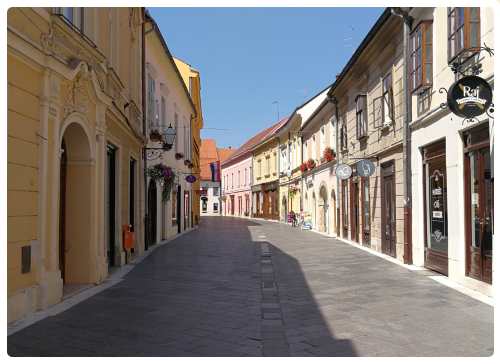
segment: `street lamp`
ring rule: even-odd
[[[173,125],[169,124],[169,127],[165,130],[163,143],[164,149],[168,150],[171,149],[175,140],[176,134],[176,130],[171,126]]]

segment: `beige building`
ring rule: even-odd
[[[196,116],[196,108],[192,101],[189,91],[161,33],[155,21],[150,16],[146,15],[145,33],[146,89],[146,121],[148,140],[147,148],[162,148],[164,140],[158,140],[158,134],[162,135],[170,126],[175,132],[175,138],[170,150],[147,149],[146,153],[148,173],[147,182],[147,197],[148,245],[155,244],[162,240],[168,239],[192,227],[192,204],[193,194],[192,185],[185,178],[192,173],[192,121]],[[159,166],[170,169],[172,178],[152,178],[150,170]]]
[[[84,285],[101,283],[108,275],[110,267],[125,264],[126,256],[122,243],[122,225],[132,225],[135,236],[134,254],[140,254],[144,248],[142,215],[141,150],[143,143],[142,94],[142,27],[144,16],[142,8],[10,8],[8,12],[8,240],[8,322],[14,321],[60,301],[64,294]]]
[[[340,206],[340,236],[396,258],[400,261],[404,261],[404,241],[403,150],[404,105],[403,79],[405,75],[403,59],[403,23],[400,17],[391,14],[391,9],[387,8],[370,31],[335,81],[329,93],[335,106],[334,112],[339,131],[339,149],[337,157],[339,164],[348,164],[354,171],[350,178],[341,181],[338,199]],[[369,177],[360,177],[356,170],[356,162],[361,159],[366,159],[374,162],[375,172]]]
[[[192,172],[196,177],[196,181],[192,185],[192,192],[193,190],[191,211],[193,224],[198,226],[200,215],[200,190],[201,186],[200,181],[201,172],[200,159],[201,137],[200,133],[203,126],[201,91],[201,79],[199,71],[187,63],[175,57],[173,58],[185,84],[188,87],[190,95],[196,109],[196,116],[191,121],[192,148],[191,152]]]

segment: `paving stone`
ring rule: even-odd
[[[423,274],[413,272],[337,240],[310,232],[270,222],[218,217],[204,217],[198,229],[158,248],[124,277],[120,283],[55,316],[47,318],[7,338],[7,351],[13,356],[322,356],[487,356],[493,354],[493,308],[438,283]],[[265,235],[266,243],[254,242],[252,236]],[[262,272],[263,267],[271,267],[272,271]]]

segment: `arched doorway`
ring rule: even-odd
[[[316,196],[314,191],[312,194],[312,200],[311,212],[312,226],[315,228],[317,228],[316,209]]]
[[[289,221],[287,219],[288,213],[287,204],[287,200],[285,195],[283,195],[282,200],[282,204],[281,208],[282,214],[282,219],[285,223]]]
[[[319,201],[319,230],[322,232],[328,232],[328,196],[327,191],[325,185],[321,186],[319,196],[320,194]]]
[[[148,186],[148,246],[155,244],[157,239],[157,193],[156,182],[152,179],[151,179]]]
[[[87,135],[81,125],[72,122],[65,129],[61,143],[60,166],[60,181],[59,222],[59,267],[64,284],[80,284],[93,282],[93,278],[91,252],[91,200],[92,160]]]

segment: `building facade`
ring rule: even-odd
[[[8,177],[8,321],[13,321],[61,301],[64,295],[83,285],[101,283],[108,275],[111,267],[125,264],[126,255],[139,255],[144,249],[143,205],[141,172],[143,165],[141,150],[144,140],[142,112],[142,29],[145,10],[137,8],[10,8],[8,12]],[[126,252],[123,245],[123,228],[131,226],[136,243]]]
[[[192,184],[186,181],[186,177],[192,173],[191,159],[192,147],[191,120],[196,116],[196,110],[186,86],[163,37],[155,21],[148,15],[145,27],[146,56],[146,109],[148,148],[158,148],[162,146],[162,140],[158,137],[170,126],[175,130],[176,134],[171,150],[162,150],[152,149],[146,150],[147,162],[147,211],[148,245],[152,245],[176,235],[192,227],[191,202],[193,197]],[[158,174],[153,173],[160,170]]]
[[[206,215],[222,215],[221,168],[221,163],[232,155],[234,150],[230,148],[217,148],[216,143],[214,139],[202,139],[200,153],[200,163],[201,167],[200,180],[200,210],[201,216]]]
[[[450,66],[455,62],[462,64],[461,71],[465,74],[471,74],[474,66],[481,65],[478,75],[494,88],[494,57],[477,50],[484,45],[494,47],[494,27],[493,12],[487,8],[443,8],[414,8],[409,14],[414,18],[410,35],[410,43],[414,48],[411,56],[415,63],[425,65],[425,68],[410,69],[411,74],[409,90],[412,94],[411,148],[412,186],[412,228],[413,264],[430,268],[448,276],[451,280],[492,296],[493,214],[493,121],[486,112],[474,120],[466,120],[439,106],[446,101],[446,95],[438,92],[441,87],[447,89],[462,76],[453,72]],[[417,39],[423,39],[420,52],[419,43],[413,43]]]
[[[288,117],[285,117],[269,128],[262,138],[261,142],[252,148],[253,162],[252,205],[253,209],[252,213],[254,217],[276,220],[279,220],[279,161],[278,152],[279,140],[275,132],[287,122]]]
[[[229,216],[249,217],[251,212],[251,192],[252,170],[252,154],[247,150],[240,148],[227,160],[221,164],[221,173],[222,179],[221,183],[222,189],[222,215]]]
[[[200,133],[203,126],[203,122],[201,96],[201,80],[199,71],[180,59],[174,57],[176,65],[188,89],[196,109],[196,116],[191,121],[191,135],[192,141],[191,158],[192,166],[191,170],[196,179],[192,186],[193,195],[191,199],[191,211],[193,224],[197,226],[199,222],[200,206],[200,174],[201,170],[200,165],[200,157],[201,137]]]
[[[340,206],[340,217],[339,236],[371,248],[401,261],[405,261],[404,235],[403,156],[403,134],[405,115],[403,86],[405,74],[403,54],[403,20],[392,13],[388,7],[377,21],[335,81],[329,92],[329,97],[333,99],[335,120],[338,125],[339,149],[337,155],[338,163],[350,166],[353,172],[350,178],[340,181],[338,199]],[[361,177],[356,170],[356,163],[361,159],[371,160],[376,168],[370,177]]]
[[[334,105],[326,96],[328,89],[311,99],[308,110],[301,110],[305,119],[302,124],[301,131],[303,146],[302,181],[304,219],[311,224],[312,229],[333,236],[337,235],[337,179],[335,172],[337,147],[337,126],[334,114]]]

